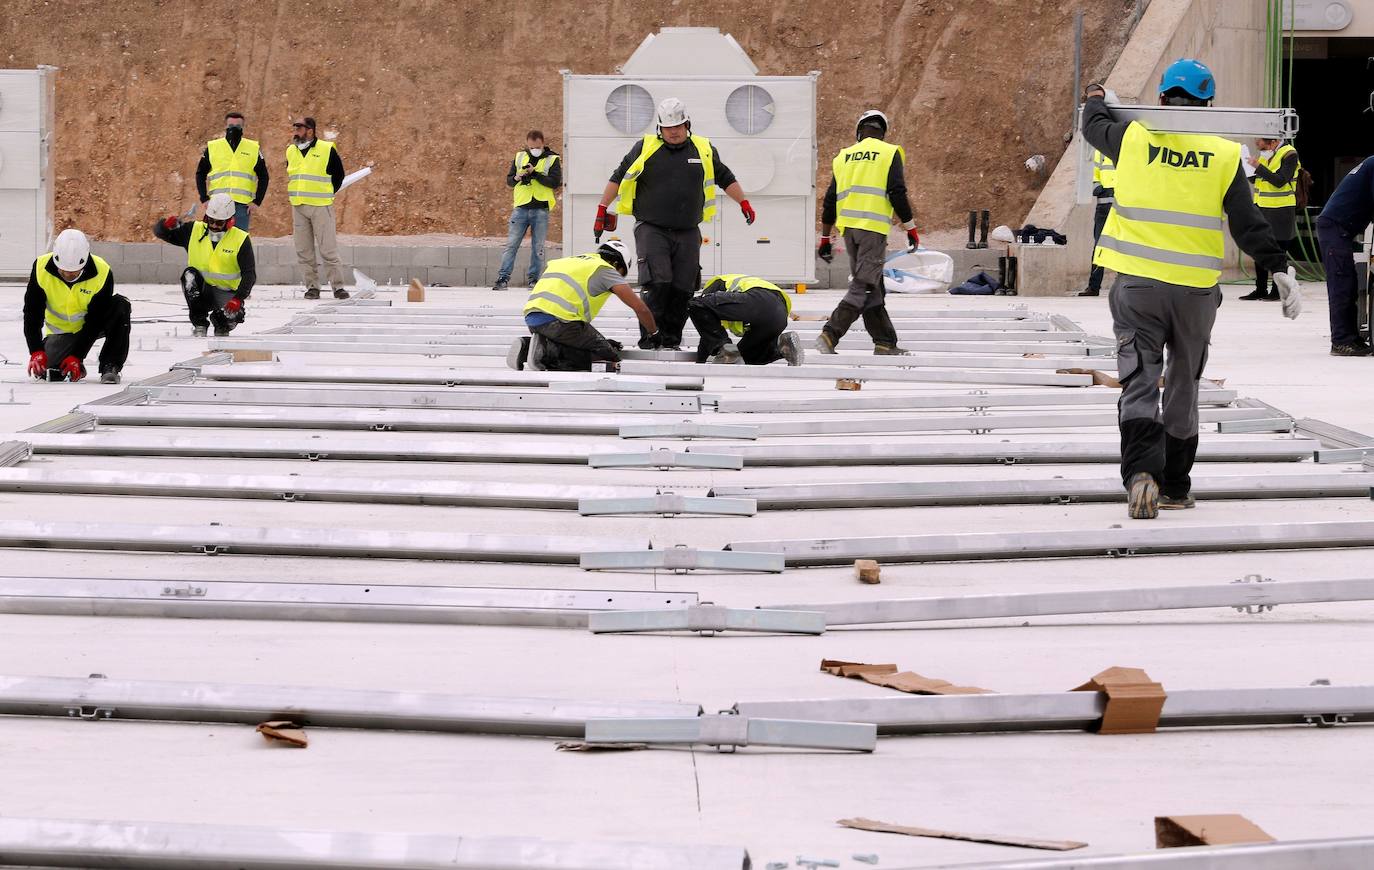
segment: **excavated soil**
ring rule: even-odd
[[[185,210],[196,201],[193,170],[206,140],[221,134],[223,113],[235,108],[248,116],[248,135],[261,140],[275,180],[252,230],[261,237],[290,234],[290,216],[282,181],[292,113],[312,114],[334,135],[348,170],[372,164],[375,174],[339,198],[340,232],[370,235],[422,234],[503,235],[510,204],[504,169],[529,127],[541,127],[561,152],[561,68],[589,74],[612,74],[647,34],[665,26],[715,26],[734,35],[765,75],[821,70],[818,111],[822,168],[851,139],[853,121],[865,107],[880,107],[893,119],[892,139],[906,147],[917,224],[928,231],[962,226],[969,208],[992,208],[994,223],[1018,224],[1045,178],[1022,167],[1027,156],[1045,154],[1052,169],[1070,127],[1074,13],[1084,11],[1084,79],[1105,76],[1125,40],[1134,0],[895,0],[765,3],[724,0],[486,4],[422,0],[376,3],[306,0],[214,6],[152,0],[6,0],[0,19],[0,66],[25,69],[41,63],[59,65],[55,145],[57,229],[75,225],[102,239],[147,240],[155,217]]]

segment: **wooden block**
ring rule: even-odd
[[[1156,848],[1166,848],[1228,845],[1250,843],[1273,842],[1274,838],[1243,816],[1236,814],[1169,816],[1155,818]]]
[[[407,302],[425,302],[425,286],[417,279],[413,278],[410,282],[407,293]]]
[[[856,577],[861,583],[873,585],[880,583],[880,564],[875,560],[861,559],[855,561],[854,565],[856,573]]]
[[[836,379],[836,390],[858,391],[862,389],[862,381],[855,379]]]
[[[237,363],[260,362],[276,362],[275,352],[266,350],[235,349],[230,351],[233,361]]]

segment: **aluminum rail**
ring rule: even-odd
[[[417,355],[429,357],[450,356],[480,356],[505,357],[510,341],[494,344],[463,344],[451,342],[429,344],[397,342],[353,342],[342,336],[315,342],[305,337],[260,335],[240,338],[222,337],[209,339],[210,348],[226,350],[254,350],[280,352],[347,353],[397,355]],[[647,351],[626,349],[621,352],[623,358],[644,361],[658,360],[681,362],[689,362],[695,359],[695,351]]]
[[[618,612],[589,614],[587,626],[592,633],[629,633],[675,631],[688,631],[708,636],[727,631],[755,633],[823,634],[827,626],[826,616],[816,609],[801,607],[788,610],[774,608],[766,609],[734,609],[706,602],[699,604],[660,607],[646,610],[624,609]]]
[[[1127,497],[1118,479],[1053,479],[1016,480],[842,483],[830,484],[716,486],[708,493],[713,497],[756,499],[758,510],[789,510],[1000,504],[1057,504],[1123,502]],[[1199,499],[1215,500],[1298,498],[1367,498],[1374,485],[1374,473],[1255,475],[1193,478],[1192,494]]]
[[[946,865],[947,870],[1294,870],[1298,868],[1319,868],[1323,870],[1367,870],[1374,865],[1374,836],[1315,840],[1302,840],[1217,846],[1172,848],[1146,853],[1041,859],[1005,860],[988,863]]]
[[[717,747],[720,751],[733,752],[736,747],[759,746],[846,751],[871,752],[876,748],[877,729],[871,724],[768,719],[751,719],[729,713],[686,718],[623,719],[588,720],[586,724],[586,742],[590,744],[642,743],[650,745],[705,745]]]
[[[694,570],[705,570],[729,572],[748,572],[781,573],[785,570],[784,560],[779,554],[736,551],[732,552],[694,549],[683,545],[663,549],[635,550],[619,552],[596,551],[584,553],[579,564],[586,571],[612,570],[629,571],[665,571],[682,573]]]
[[[711,444],[710,451],[743,456],[746,467],[769,466],[908,465],[1022,464],[1027,463],[1119,463],[1119,445],[1108,441],[989,443],[984,439],[964,442],[924,443],[841,443],[786,445],[773,444],[753,445]],[[1311,459],[1317,442],[1297,440],[1229,440],[1204,438],[1199,445],[1197,460],[1214,462],[1291,462]],[[41,436],[45,439],[90,437],[86,436]],[[33,436],[34,451],[41,452],[38,437]]]
[[[158,403],[238,404],[330,407],[414,407],[453,410],[532,410],[550,412],[605,411],[630,411],[642,413],[699,413],[701,405],[700,395],[683,393],[629,394],[560,393],[547,391],[525,392],[395,389],[348,389],[293,386],[271,387],[240,387],[203,384],[150,389],[150,398]]]
[[[291,686],[278,686],[106,679],[98,675],[88,678],[0,676],[0,715],[93,719],[253,724],[285,718],[301,726],[458,733],[490,733],[582,738],[587,719],[696,716],[701,712],[699,705],[675,702],[608,702],[561,699],[486,697]]]
[[[990,532],[904,536],[731,542],[724,549],[783,554],[788,566],[846,565],[861,557],[889,562],[944,562],[1219,552],[1247,550],[1294,550],[1374,547],[1374,522],[1313,522],[1217,526],[1171,526],[1152,523],[1152,528],[1141,527],[1023,532]]]
[[[709,364],[644,362],[627,360],[621,364],[621,373],[644,375],[677,375],[693,373],[709,377],[826,380],[846,379],[919,383],[952,383],[1084,387],[1093,385],[1091,375],[1005,370],[914,369],[906,368],[823,366],[804,365],[795,367],[778,365],[756,366]]]
[[[388,311],[327,312],[308,316],[313,323],[290,324],[296,326],[334,324],[359,326],[412,324],[426,326],[488,327],[499,328],[505,326],[524,328],[523,316],[517,312],[494,316],[445,315],[436,313],[407,311],[403,309],[393,309]],[[1060,330],[1047,319],[1029,319],[1007,320],[978,318],[927,317],[923,315],[899,315],[892,318],[896,326],[948,331],[980,330],[1010,332],[1051,332]],[[627,318],[607,320],[605,327],[633,329],[637,322]],[[789,321],[794,325],[811,326],[819,330],[823,321],[798,321]],[[482,329],[471,329],[475,334]]]
[[[918,734],[1064,730],[1087,730],[1099,724],[1106,706],[1106,695],[1098,692],[1059,692],[1038,694],[997,694],[887,697],[738,702],[731,711],[750,718],[794,718],[821,721],[876,723],[880,734]],[[1308,686],[1234,689],[1181,690],[1169,687],[1159,722],[1159,728],[1282,725],[1329,725],[1374,722],[1374,686]]]
[[[1117,405],[1121,391],[1104,387],[1090,387],[1068,391],[1012,391],[992,392],[984,390],[918,394],[894,393],[755,399],[722,395],[717,402],[718,413],[761,413],[794,412],[803,413],[862,410],[903,410],[964,408],[979,410],[996,407],[1078,406],[1087,405]],[[1230,390],[1202,390],[1199,395],[1199,406],[1225,406],[1235,401],[1239,394]]]
[[[584,555],[648,548],[648,543],[620,539],[542,536],[492,535],[358,529],[161,525],[142,525],[121,523],[0,521],[0,547],[33,549],[120,550],[126,551],[219,554],[283,555],[377,559],[409,559],[556,564],[578,563]]]
[[[1185,586],[1026,593],[994,594],[846,602],[768,605],[760,613],[803,610],[822,613],[825,626],[871,625],[973,619],[985,619],[1226,607],[1249,613],[1266,612],[1279,605],[1374,600],[1374,579],[1345,579],[1273,582],[1253,575],[1230,583]],[[589,621],[590,631],[613,630],[597,626],[631,624],[642,614],[627,607],[620,612],[599,615]],[[642,620],[651,622],[682,614],[683,607],[644,610]]]
[[[0,612],[30,615],[316,621],[587,628],[589,613],[602,610],[651,611],[658,608],[695,606],[699,598],[695,592],[430,586],[348,583],[296,583],[231,581],[0,577]]]
[[[29,442],[14,440],[0,442],[0,470],[26,462],[31,456],[31,450]]]
[[[1047,320],[1047,315],[1029,310],[1024,305],[1012,308],[923,309],[918,317],[936,319],[1035,320]],[[392,305],[390,310],[396,313],[447,315],[461,315],[489,318],[521,318],[520,306],[500,307],[492,305],[462,306],[442,306],[427,302],[420,306]],[[794,307],[793,314],[807,321],[822,323],[828,318],[829,310],[804,310]],[[636,322],[630,314],[621,315],[613,311],[604,311],[597,320],[622,321],[630,325]],[[302,319],[313,319],[316,315],[312,313],[301,314]],[[310,311],[320,311],[316,308]]]
[[[239,363],[230,365],[206,365],[199,370],[199,378],[220,381],[255,381],[397,385],[403,384],[418,385],[488,387],[551,387],[608,380],[619,383],[648,384],[671,390],[701,390],[705,380],[700,377],[634,377],[603,373],[514,371],[506,369],[445,368],[393,366],[334,366],[275,363]]]
[[[1159,132],[1190,133],[1243,137],[1292,138],[1298,131],[1298,114],[1291,108],[1174,107],[1117,104],[1108,106],[1114,118],[1119,121],[1138,121],[1147,128]]]

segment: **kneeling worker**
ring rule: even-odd
[[[180,277],[194,336],[205,336],[212,321],[216,336],[227,336],[245,317],[244,305],[256,282],[255,258],[249,234],[234,226],[234,203],[228,194],[216,193],[210,198],[205,211],[205,220],[184,224],[175,216],[169,216],[153,226],[154,234],[161,240],[187,249],[188,265]]]
[[[747,365],[765,365],[784,358],[790,366],[800,365],[805,356],[795,333],[785,331],[791,312],[791,301],[781,288],[763,279],[739,274],[716,276],[689,304],[688,313],[700,336],[696,362],[703,363],[714,357],[717,362],[732,363],[740,359]],[[740,338],[733,353],[725,350],[728,340],[727,330]]]
[[[647,337],[640,341],[640,347],[648,349],[660,347],[661,341],[653,314],[625,280],[627,273],[627,249],[621,242],[612,240],[602,244],[592,253],[549,261],[542,276],[531,289],[524,311],[525,322],[533,335],[514,340],[507,357],[508,366],[517,370],[590,371],[594,362],[609,362],[611,370],[618,370],[622,345],[603,336],[591,323],[612,294],[634,311]]]
[[[23,332],[31,355],[27,372],[36,379],[80,381],[86,374],[84,360],[99,337],[106,339],[98,359],[101,383],[119,384],[121,369],[128,356],[131,325],[131,305],[125,297],[114,293],[113,273],[105,260],[90,253],[88,238],[79,230],[69,228],[58,235],[52,252],[36,258],[29,278],[23,305]]]

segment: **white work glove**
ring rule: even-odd
[[[1273,274],[1273,280],[1279,292],[1283,315],[1290,319],[1296,319],[1302,311],[1302,299],[1299,292],[1295,269],[1291,264],[1286,272]]]

